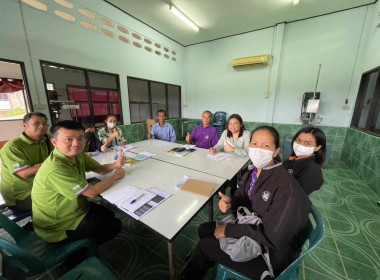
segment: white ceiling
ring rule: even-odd
[[[172,39],[185,46],[246,32],[273,26],[282,22],[289,22],[322,15],[356,7],[363,5],[372,4],[377,0],[300,0],[299,5],[293,5],[293,0],[103,0],[113,5]],[[201,28],[199,32],[194,31],[168,10],[171,3],[175,6]]]

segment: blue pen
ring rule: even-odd
[[[144,193],[142,194],[136,198],[131,201],[130,204],[133,204],[134,203],[139,199],[145,195]]]

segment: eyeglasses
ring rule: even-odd
[[[36,127],[43,126],[43,127],[47,127],[48,125],[48,123],[34,122],[30,123],[30,124]]]

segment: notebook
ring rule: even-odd
[[[215,186],[215,183],[213,183],[197,180],[189,178],[186,182],[181,188],[182,191],[185,191],[197,194],[208,197],[210,197],[212,191]]]

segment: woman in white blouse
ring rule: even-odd
[[[222,151],[235,154],[241,156],[248,157],[249,151],[250,136],[250,132],[245,129],[241,116],[237,114],[232,114],[228,119],[228,126],[226,130],[222,134],[217,144],[213,147],[209,149],[209,153],[212,154]],[[230,192],[231,196],[237,189],[237,176],[235,175],[228,183],[229,187],[231,188]]]
[[[222,134],[217,144],[213,147],[209,149],[209,154],[214,154],[217,152],[223,151],[241,156],[248,156],[249,147],[250,139],[250,132],[245,129],[241,116],[237,114],[232,114],[228,119],[228,127]]]

